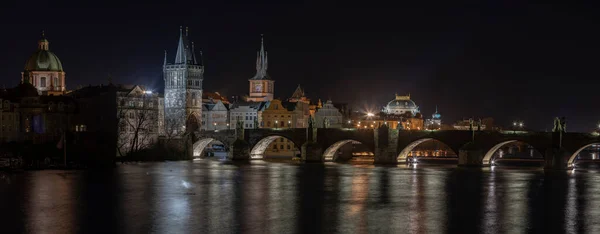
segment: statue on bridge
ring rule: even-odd
[[[553,132],[557,132],[564,133],[566,132],[566,121],[565,117],[556,117],[554,121],[554,125]]]
[[[562,148],[562,137],[563,133],[566,133],[566,121],[565,117],[556,117],[554,121],[554,126],[553,131],[554,133],[558,133],[558,142],[554,141],[556,142],[553,144],[557,144],[558,148]]]
[[[326,116],[323,121],[323,127],[325,128],[329,128],[330,124],[330,121]]]
[[[235,133],[238,139],[244,139],[244,125],[243,127],[244,122],[241,120],[240,116],[237,117],[236,128],[235,127],[236,132]]]

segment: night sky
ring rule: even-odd
[[[271,3],[218,5],[197,1],[179,5],[81,5],[89,3],[43,2],[28,1],[20,3],[4,3],[0,13],[2,32],[0,39],[0,82],[8,87],[16,85],[28,57],[35,51],[41,30],[45,30],[52,51],[58,55],[67,74],[67,88],[73,89],[80,85],[107,83],[111,73],[115,83],[143,84],[162,92],[162,66],[164,49],[169,52],[169,61],[174,60],[180,25],[189,27],[191,39],[204,54],[205,70],[204,91],[217,91],[228,96],[248,93],[248,79],[254,75],[256,53],[260,45],[260,34],[264,33],[269,59],[269,73],[276,81],[275,97],[288,98],[300,83],[310,98],[331,99],[335,102],[347,102],[358,110],[379,109],[396,94],[410,94],[425,116],[429,117],[437,105],[446,124],[467,117],[493,117],[499,125],[507,125],[514,120],[523,120],[528,127],[537,130],[550,130],[554,116],[566,116],[568,131],[590,131],[600,120],[598,104],[600,79],[598,65],[600,53],[599,18],[596,6],[542,5],[525,5],[515,1],[493,1],[486,5],[453,6],[431,5],[427,7],[368,5],[330,5],[320,2],[284,5]]]

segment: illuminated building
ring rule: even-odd
[[[163,66],[163,76],[165,84],[164,102],[165,114],[165,126],[169,128],[169,131],[180,132],[187,129],[192,131],[198,129],[201,122],[202,108],[202,87],[204,68],[202,62],[202,58],[198,59],[195,54],[194,44],[189,42],[187,27],[184,33],[180,27],[180,36],[174,63],[167,63],[167,55],[166,50]]]
[[[329,128],[341,128],[343,124],[343,116],[341,112],[334,106],[331,100],[328,100],[323,106],[316,111],[315,116],[315,121],[318,128],[324,128],[324,126],[326,118],[329,123]],[[320,99],[319,102],[320,104]]]
[[[28,59],[26,63],[25,68],[22,74],[21,83],[30,83],[36,88],[39,95],[61,95],[66,92],[65,77],[65,73],[63,69],[62,64],[58,57],[54,53],[49,50],[49,42],[45,37],[44,33],[42,33],[42,37],[38,42],[38,49]]]
[[[400,96],[396,94],[395,99],[390,101],[384,108],[383,111],[385,114],[392,115],[402,115],[408,113],[412,114],[413,116],[419,113],[419,108],[410,98],[410,94],[405,96]]]
[[[204,103],[202,111],[202,119],[201,130],[222,130],[230,128],[229,123],[229,117],[228,115],[229,107],[220,100],[216,100],[208,103]]]
[[[440,130],[442,126],[441,118],[441,114],[438,113],[437,107],[436,105],[436,110],[434,114],[432,114],[432,118],[425,121],[425,129],[430,130]]]
[[[230,121],[231,129],[235,129],[237,125],[238,120],[244,124],[244,129],[250,129],[259,128],[260,123],[262,122],[262,118],[261,118],[263,110],[268,106],[270,102],[237,102],[232,104],[230,108]]]
[[[256,73],[249,81],[249,97],[247,97],[247,101],[258,102],[270,101],[273,100],[274,90],[274,80],[272,80],[267,71],[268,67],[268,56],[266,51],[265,51],[263,38],[261,34],[261,47],[259,52],[257,52],[256,67]]]
[[[390,101],[382,110],[380,113],[373,113],[369,112],[356,115],[356,114],[352,116],[352,120],[350,121],[353,127],[358,128],[376,128],[382,125],[386,125],[390,128],[394,129],[413,130],[424,130],[424,121],[417,105],[410,99],[410,95],[404,96],[395,95],[395,99]]]
[[[303,105],[308,109],[307,104],[300,102],[295,103],[291,102],[283,102],[277,99],[273,99],[268,106],[262,113],[262,119],[261,128],[272,128],[276,129],[293,128],[306,128],[305,124],[303,121],[304,117]],[[266,154],[282,156],[293,156],[294,145],[289,139],[279,138],[271,143],[267,148]]]

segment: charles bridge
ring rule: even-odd
[[[218,141],[224,144],[229,151],[228,158],[232,160],[238,160],[261,159],[270,143],[281,137],[285,138],[293,142],[300,149],[302,160],[308,162],[340,161],[351,158],[351,143],[359,143],[364,145],[375,154],[375,163],[382,164],[389,164],[406,163],[409,153],[419,144],[429,141],[436,140],[445,144],[459,156],[458,162],[459,166],[491,166],[494,153],[504,145],[515,142],[527,143],[544,156],[545,168],[550,169],[568,169],[573,167],[577,154],[590,145],[600,144],[600,136],[586,133],[537,132],[515,131],[461,131],[457,130],[425,131],[411,131],[392,129],[383,126],[375,129],[315,128],[249,129],[240,129],[209,131],[198,131],[193,134],[193,155],[197,157],[202,155],[207,145],[214,141]]]

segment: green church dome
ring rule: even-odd
[[[62,72],[63,70],[62,64],[57,56],[48,49],[49,42],[43,37],[38,43],[38,50],[31,55],[27,61],[25,67],[25,71],[58,71]]]

